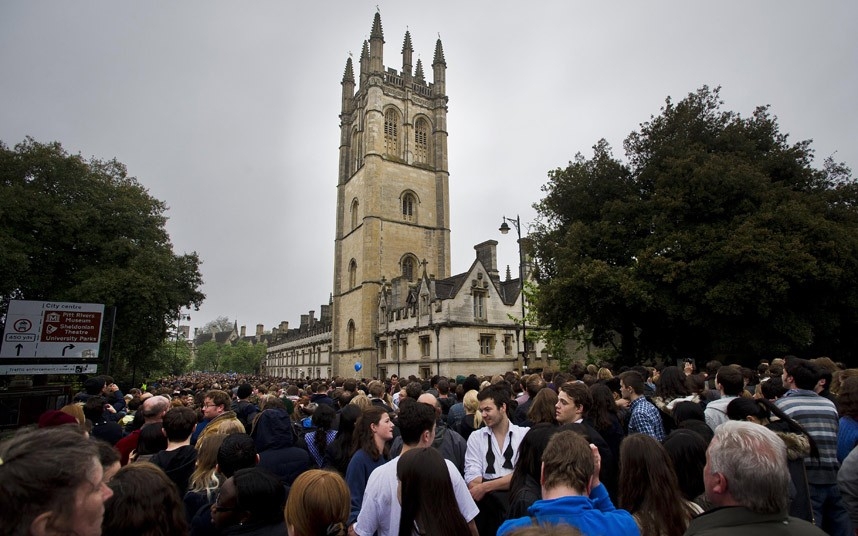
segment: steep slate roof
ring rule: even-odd
[[[226,344],[235,331],[233,330],[227,330],[229,331],[209,332],[201,334],[194,338],[194,344],[197,346],[213,341],[219,344]]]
[[[434,299],[446,300],[455,298],[467,282],[476,269],[478,264],[484,273],[488,272],[479,260],[475,260],[467,271],[447,278],[435,280],[434,285]],[[488,277],[502,301],[506,305],[513,305],[518,298],[521,290],[520,278],[502,281],[498,278]],[[406,296],[406,303],[412,302],[416,296],[417,289],[409,290]],[[429,279],[424,274],[420,284],[431,284]],[[388,304],[399,308],[405,304]]]

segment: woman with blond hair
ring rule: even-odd
[[[70,415],[76,419],[80,427],[82,432],[88,432],[86,423],[86,419],[84,415],[82,403],[72,403],[62,407],[59,411]]]
[[[465,416],[459,422],[455,430],[467,441],[471,433],[482,426],[482,417],[478,410],[479,404],[477,397],[478,392],[475,390],[470,390],[463,396],[463,406],[465,410]]]
[[[197,454],[196,466],[194,471],[189,479],[188,490],[183,499],[186,517],[189,522],[202,506],[213,502],[218,490],[224,479],[216,470],[218,450],[227,436],[226,434],[212,434],[199,441],[196,446]]]
[[[336,472],[314,469],[301,474],[294,482],[290,490],[284,511],[285,522],[289,536],[345,536],[347,532],[347,524],[350,508],[350,497],[348,488],[342,477]]]
[[[350,400],[350,404],[356,405],[362,410],[363,410],[372,405],[371,401],[367,395],[361,392],[359,392]]]

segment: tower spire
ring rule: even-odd
[[[432,68],[433,66],[433,73],[434,93],[437,95],[445,95],[446,91],[445,82],[446,63],[444,57],[443,49],[440,37],[437,39]]]
[[[433,66],[436,64],[443,64],[446,68],[446,64],[443,51],[442,43],[440,37],[436,40],[436,46],[433,61]]]
[[[376,12],[374,19],[369,41],[370,47],[370,73],[383,72],[383,48],[384,40],[382,27],[380,13]]]
[[[342,113],[349,113],[353,107],[353,102],[355,82],[352,59],[351,55],[347,60],[343,77],[341,84],[342,86],[342,100],[341,107]]]
[[[416,66],[415,81],[422,84],[425,83],[425,78],[424,71],[421,59],[418,58]]]
[[[350,82],[354,83],[355,80],[354,77],[353,65],[351,56],[351,54],[347,60],[343,77],[342,82]]]
[[[405,33],[404,41],[402,49],[403,62],[402,67],[402,74],[409,82],[412,74],[412,62],[413,48],[412,46],[410,33],[407,29]]]
[[[360,60],[360,83],[362,88],[365,84],[370,68],[370,58],[369,53],[368,42],[364,39]]]

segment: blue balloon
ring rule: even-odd
[[[355,371],[357,372],[361,370],[362,369],[362,365],[360,362],[356,362],[354,366]]]

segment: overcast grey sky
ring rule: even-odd
[[[339,131],[340,83],[349,53],[358,59],[378,4],[385,36],[384,65],[400,70],[402,39],[407,28],[429,79],[435,41],[440,33],[447,63],[448,120],[453,274],[466,270],[474,258],[473,244],[496,238],[501,271],[518,260],[514,237],[497,233],[502,217],[520,214],[525,224],[533,220],[548,170],[564,166],[580,151],[589,157],[594,142],[604,137],[621,156],[623,138],[658,111],[668,94],[677,100],[703,85],[721,86],[726,108],[748,116],[757,105],[769,104],[791,142],[811,138],[819,161],[830,155],[858,169],[858,2],[740,1],[711,2],[433,1],[428,3],[361,1],[88,1],[74,2],[7,0],[0,3],[0,140],[11,146],[29,135],[42,142],[60,141],[69,152],[106,159],[117,158],[156,197],[169,204],[167,227],[177,253],[198,251],[207,299],[190,323],[197,327],[223,314],[252,330],[259,322],[269,329],[284,319],[295,327],[300,315],[327,302],[331,291]]]

